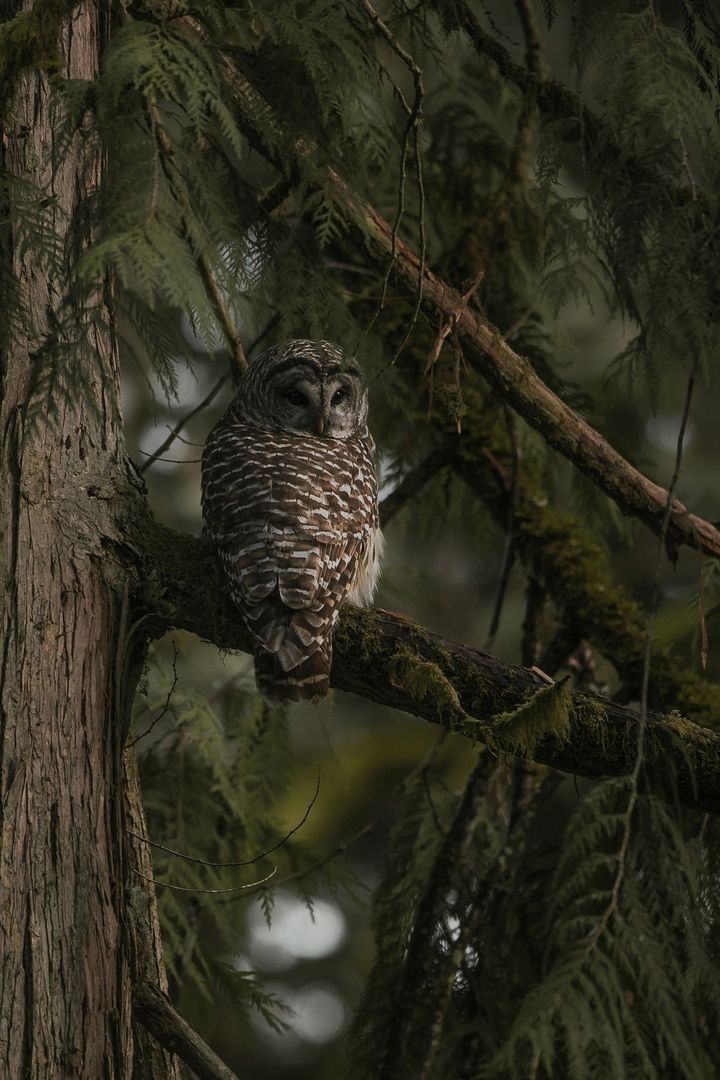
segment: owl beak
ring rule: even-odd
[[[321,413],[317,415],[316,424],[316,431],[319,436],[322,436],[325,428],[325,418]]]

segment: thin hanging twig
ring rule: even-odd
[[[695,383],[695,369],[688,380],[683,413],[677,439],[674,473],[668,491],[666,509],[660,531],[652,591],[652,599],[647,627],[642,679],[640,709],[634,767],[630,776],[630,793],[626,810],[623,819],[623,835],[617,858],[617,868],[609,903],[591,935],[586,951],[595,947],[605,931],[613,914],[618,910],[625,873],[632,828],[632,821],[639,796],[639,783],[644,763],[645,742],[648,719],[648,702],[654,633],[661,593],[661,574],[663,559],[666,553],[665,545],[671,520],[673,499],[682,466],[683,446]]]
[[[515,555],[515,540],[514,529],[518,495],[519,457],[514,419],[509,410],[504,408],[506,426],[511,447],[512,459],[510,487],[508,503],[505,544],[497,593],[486,641],[483,650],[488,653],[492,651],[499,626]]]
[[[202,400],[191,410],[182,417],[170,431],[168,435],[154,453],[148,455],[148,460],[138,470],[142,475],[157,460],[166,460],[170,461],[173,459],[163,459],[161,456],[173,443],[185,426],[211,403],[228,380],[230,376],[226,373],[214,384]],[[269,321],[247,350],[249,356],[272,328],[279,318],[276,313]]]
[[[400,795],[406,792],[411,782],[417,777],[430,769],[447,737],[447,731],[443,730],[428,751],[406,776],[396,786],[390,793],[381,811],[349,837],[305,870],[294,872],[279,880],[274,887],[279,888],[303,879],[321,870],[333,860],[373,831],[387,813],[394,800]],[[224,902],[233,902],[244,897],[238,896]]]
[[[313,796],[301,820],[285,834],[283,838],[271,847],[250,859],[242,861],[220,862],[215,862],[192,856],[151,840],[132,830],[126,829],[127,833],[149,846],[165,852],[171,855],[193,863],[216,869],[244,867],[260,861],[276,851],[287,843],[290,838],[299,831],[306,822],[319,795],[321,778],[321,767],[319,764],[316,788]]]
[[[219,889],[200,888],[179,886],[165,881],[161,881],[151,876],[142,873],[136,869],[133,869],[134,874],[158,887],[162,887],[181,892],[195,894],[221,895],[241,892],[260,887],[265,884],[275,876],[278,868],[274,867],[272,871],[265,877],[246,884],[234,887]]]
[[[177,661],[178,656],[176,642],[173,640],[172,644],[173,648],[173,656],[172,665],[173,679],[163,707],[158,716],[154,719],[146,730],[136,737],[126,743],[126,749],[131,749],[142,739],[147,737],[168,712],[170,707],[170,703],[178,682]]]
[[[395,219],[392,226],[390,259],[383,278],[380,302],[362,336],[368,334],[384,307],[390,277],[396,258],[398,233],[405,210],[405,172],[409,142],[412,137],[415,165],[415,175],[418,192],[419,272],[413,310],[405,334],[392,359],[391,364],[397,360],[415,327],[422,303],[424,274],[426,261],[425,198],[420,139],[424,93],[422,72],[413,57],[403,47],[379,14],[368,0],[359,0],[360,5],[379,34],[387,41],[391,48],[407,67],[413,78],[415,94],[412,106],[408,103],[399,87],[393,83],[394,90],[407,116],[401,150],[398,204]]]

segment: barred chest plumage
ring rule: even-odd
[[[331,632],[343,601],[369,602],[377,580],[382,542],[378,520],[374,444],[364,421],[343,438],[313,436],[310,431],[288,431],[246,420],[236,401],[210,434],[203,456],[203,513],[228,577],[231,593],[257,643],[255,654],[258,682],[265,695],[276,700],[316,699],[328,691],[331,656]],[[322,380],[338,366],[336,350],[315,365],[306,353],[298,361],[306,388],[308,368]],[[275,370],[287,356],[287,345],[270,369]]]

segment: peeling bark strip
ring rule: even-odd
[[[343,609],[335,636],[331,685],[418,716],[478,741],[491,740],[504,750],[502,714],[511,713],[524,704],[544,685],[527,669],[511,667],[482,652],[442,638],[407,619],[379,610],[364,611],[348,605]],[[251,642],[238,613],[228,597],[223,575],[207,541],[178,534],[151,520],[141,508],[142,520],[137,513],[124,525],[142,554],[149,599],[158,615],[152,631],[158,636],[173,626],[191,631],[221,648],[251,651]],[[564,735],[539,739],[531,758],[564,771],[593,778],[629,774],[634,766],[638,713],[593,694],[572,694],[568,730]],[[720,813],[720,734],[672,713],[665,716],[649,715],[646,756],[649,776],[660,784],[666,782],[684,805]]]

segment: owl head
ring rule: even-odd
[[[329,342],[297,339],[269,349],[252,361],[241,380],[233,407],[239,418],[261,428],[286,431],[323,438],[345,439],[365,430],[368,410],[367,392],[359,366],[355,360],[346,357],[339,347]]]

